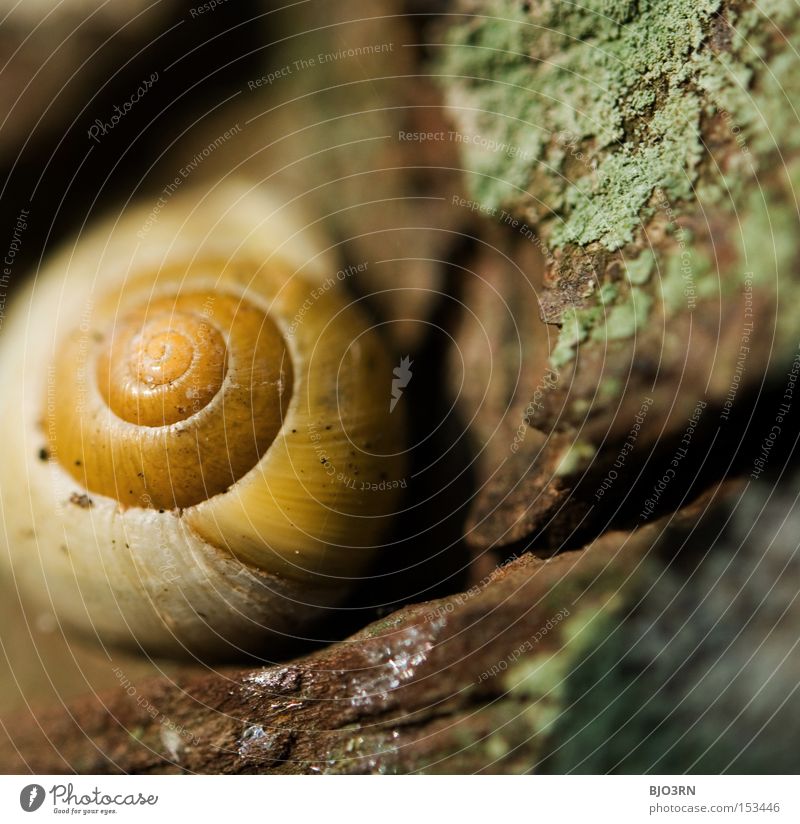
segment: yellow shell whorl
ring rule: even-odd
[[[376,553],[391,550],[385,543],[405,486],[403,405],[390,409],[393,364],[381,340],[340,281],[334,248],[297,214],[261,188],[233,183],[176,197],[151,225],[145,205],[99,225],[48,261],[10,315],[0,347],[0,381],[11,391],[0,394],[0,409],[11,436],[0,469],[0,502],[8,529],[0,537],[0,561],[11,563],[20,588],[58,615],[60,621],[106,641],[167,654],[229,656],[239,650],[278,650],[341,603]]]
[[[169,262],[158,269],[143,268],[126,278],[123,285],[90,297],[82,319],[56,348],[45,429],[52,453],[63,468],[91,494],[105,495],[123,507],[174,511],[204,541],[232,553],[248,564],[293,578],[335,578],[359,573],[384,537],[403,483],[405,422],[401,410],[390,412],[392,366],[381,341],[334,276],[315,283],[296,273],[283,262],[236,258]]]
[[[113,498],[125,505],[161,509],[186,508],[226,490],[256,464],[280,429],[291,392],[293,370],[281,333],[263,310],[246,299],[204,289],[150,299],[145,295],[138,306],[104,325],[87,324],[73,332],[55,361],[55,413],[49,432],[51,446],[67,470],[89,490]],[[192,270],[182,273],[191,290]],[[129,303],[120,295],[108,303]]]

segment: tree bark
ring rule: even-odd
[[[797,346],[793,309],[797,279],[797,212],[794,198],[800,131],[782,108],[799,99],[793,50],[799,25],[789,0],[774,0],[768,16],[753,4],[726,0],[669,4],[603,3],[603,14],[573,4],[453,1],[446,8],[424,70],[437,72],[454,123],[469,193],[457,191],[448,167],[435,178],[451,208],[435,207],[439,225],[427,227],[414,282],[441,288],[440,256],[458,264],[458,293],[477,321],[462,317],[455,338],[466,363],[449,385],[481,455],[466,533],[489,573],[484,581],[455,596],[405,607],[348,639],[304,658],[266,669],[236,668],[142,680],[121,664],[115,670],[116,685],[58,708],[29,710],[3,722],[0,769],[9,772],[200,772],[204,773],[523,772],[539,769],[561,744],[578,665],[635,603],[654,546],[675,550],[716,502],[718,479],[753,466],[750,397],[766,374],[780,378]],[[379,196],[404,202],[397,211],[371,210],[364,232],[355,232],[357,210],[339,209],[340,190],[320,188],[342,236],[351,236],[353,260],[375,259],[400,214],[403,243],[419,234],[415,198],[436,188],[407,146],[393,147],[392,175]],[[705,406],[682,477],[647,517],[639,517],[647,495],[685,436],[687,421],[701,401]],[[599,504],[596,494],[648,399],[651,404],[624,473]],[[410,92],[420,66],[405,66],[406,121],[425,131],[443,128],[437,115],[415,112]],[[357,137],[396,130],[400,116],[388,105]],[[325,183],[354,176],[345,159],[328,180],[330,154],[313,161]],[[402,259],[374,282],[375,293],[403,274]],[[364,216],[361,172],[345,188]],[[727,437],[743,444],[732,458],[710,448]],[[293,119],[296,109],[279,104],[270,123]],[[397,338],[399,347],[421,345],[408,327]],[[727,407],[744,346],[747,367]],[[246,147],[265,145],[258,125],[248,132]],[[412,311],[427,323],[434,312],[427,300]],[[494,570],[508,546],[521,556]],[[444,234],[469,235],[457,252]],[[701,556],[709,547],[697,538],[690,551]],[[310,144],[285,150],[314,157]],[[257,159],[248,174],[268,179]],[[757,338],[749,329],[751,315],[760,324]],[[335,132],[341,147],[354,135]]]
[[[610,533],[583,550],[543,561],[527,554],[495,571],[486,582],[454,597],[404,608],[343,642],[305,658],[268,669],[229,669],[202,676],[135,681],[119,668],[119,686],[59,708],[4,722],[0,759],[3,772],[80,773],[112,772],[291,773],[521,772],[534,768],[545,750],[548,734],[563,708],[563,681],[580,652],[603,630],[605,617],[620,610],[634,570],[660,532],[655,524],[634,534]]]

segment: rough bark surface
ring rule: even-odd
[[[589,2],[576,4],[459,0],[442,28],[436,53],[441,85],[462,140],[466,187],[471,192],[463,207],[499,224],[508,241],[491,249],[492,267],[503,269],[501,294],[514,297],[487,325],[517,323],[527,350],[548,346],[549,357],[523,372],[519,358],[496,358],[497,384],[511,389],[493,400],[471,397],[454,382],[450,390],[479,429],[496,431],[499,400],[509,412],[501,436],[486,442],[468,539],[478,549],[524,540],[561,546],[577,517],[601,532],[620,500],[613,495],[593,496],[614,462],[647,399],[652,399],[629,462],[645,475],[662,471],[699,403],[706,444],[718,435],[739,442],[732,458],[748,464],[756,457],[747,434],[753,392],[768,378],[782,384],[799,347],[793,309],[797,280],[797,99],[796,49],[799,33],[795,4],[779,0],[766,5],[734,0],[671,3]],[[500,252],[527,243],[541,259],[523,275]],[[463,326],[458,341],[462,350],[486,355],[478,329]],[[491,287],[476,280],[470,285],[470,303],[491,301]],[[647,490],[626,490],[625,505],[642,510]],[[681,471],[687,477],[707,457],[695,448]],[[528,320],[535,310],[551,331],[545,334]],[[486,267],[481,252],[472,268]]]
[[[310,99],[330,108],[316,138],[295,137],[263,164],[256,155],[246,173],[263,180],[297,156],[310,158],[322,198],[354,262],[382,259],[386,269],[371,268],[365,285],[390,321],[414,318],[395,332],[398,346],[419,347],[417,328],[433,317],[456,236],[472,235],[458,259],[458,295],[465,305],[456,337],[462,361],[448,371],[461,379],[452,389],[479,453],[478,493],[465,530],[474,547],[534,549],[496,570],[490,552],[473,563],[491,570],[485,580],[459,595],[403,608],[341,643],[284,665],[147,678],[120,658],[112,687],[61,706],[27,708],[2,722],[0,770],[46,772],[521,772],[534,770],[557,749],[579,660],[605,640],[609,624],[627,611],[655,543],[683,546],[675,535],[699,518],[715,495],[686,504],[717,478],[689,470],[671,498],[643,520],[636,477],[650,490],[685,432],[687,418],[701,399],[708,407],[693,443],[712,443],[729,421],[721,419],[750,314],[764,321],[747,354],[747,379],[783,369],[797,342],[791,316],[775,302],[777,282],[792,295],[797,223],[793,154],[800,141],[775,100],[796,100],[792,4],[779,0],[760,6],[736,2],[675,3],[659,22],[656,4],[617,2],[571,4],[453,1],[444,31],[441,83],[462,136],[490,138],[510,151],[479,151],[474,140],[461,146],[471,201],[464,201],[446,151],[419,149],[415,179],[407,145],[354,153],[351,142],[402,129],[440,131],[437,98],[427,89],[417,110],[408,84],[389,76],[324,99],[305,74]],[[653,402],[624,477],[593,511],[591,501],[647,398]],[[248,124],[256,106],[278,134],[290,135],[299,111],[287,86],[287,100],[249,98],[240,109]],[[398,302],[381,294],[409,269],[396,248],[414,240],[422,250],[411,277],[422,289]],[[729,436],[746,443],[750,423],[744,390],[731,417]],[[398,204],[381,208],[360,201],[373,167],[397,172],[375,189],[375,201]],[[363,42],[413,39],[401,23],[387,36],[380,22],[359,32]],[[267,144],[257,124],[231,152],[246,157]],[[419,71],[406,52],[391,65],[375,59],[377,74]],[[371,113],[375,88],[391,101],[399,86],[402,105]],[[417,224],[421,200],[437,197],[427,228]],[[230,171],[222,150],[205,169],[211,177]],[[562,109],[542,107],[553,85],[560,90]],[[341,153],[313,154],[335,134]],[[699,447],[687,464],[696,467],[709,456]],[[601,52],[614,57],[604,68],[590,62]],[[756,57],[748,57],[746,44],[757,42]],[[228,126],[240,110],[225,111]]]
[[[549,730],[560,713],[565,678],[574,659],[603,625],[603,616],[620,608],[632,573],[660,531],[651,526],[634,535],[612,532],[584,550],[544,561],[527,555],[498,569],[485,584],[448,599],[407,607],[345,641],[299,661],[266,669],[220,671],[210,675],[132,681],[120,670],[120,687],[73,702],[66,709],[48,710],[4,723],[0,759],[1,771],[70,772],[347,772],[518,772],[534,768],[543,750]]]

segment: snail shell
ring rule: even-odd
[[[228,183],[205,195],[175,197],[154,221],[150,208],[136,208],[84,235],[41,270],[26,294],[20,297],[0,343],[1,405],[8,437],[0,477],[5,550],[18,587],[50,607],[62,622],[113,644],[136,645],[151,653],[229,656],[244,651],[273,655],[341,601],[380,547],[404,481],[402,409],[390,410],[392,364],[377,333],[337,283],[338,260],[323,240],[263,192]]]

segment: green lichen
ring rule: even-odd
[[[477,105],[466,128],[502,144],[519,147],[521,162],[510,166],[502,153],[467,152],[468,166],[476,172],[471,182],[479,199],[495,208],[512,202],[531,182],[531,166],[535,166],[550,205],[559,210],[553,221],[553,244],[601,242],[613,250],[632,238],[655,186],[661,186],[673,200],[690,197],[702,146],[699,139],[700,96],[685,89],[691,77],[691,57],[704,41],[709,21],[722,0],[674,0],[670,4],[597,1],[577,5],[551,2],[537,3],[527,15],[512,0],[494,0],[485,16],[454,28],[443,69],[448,76],[465,78],[455,83],[454,97],[467,97]],[[626,139],[631,128],[636,129],[635,141]]]
[[[796,624],[786,617],[794,614],[800,560],[796,551],[800,517],[793,501],[799,480],[796,476],[784,487],[750,488],[724,519],[726,525],[710,553],[693,529],[682,539],[680,531],[649,551],[625,600],[633,607],[607,623],[602,632],[593,631],[594,643],[573,659],[562,701],[566,707],[548,741],[551,752],[544,771],[555,773],[747,774],[797,771],[797,749],[793,744],[800,729],[796,668],[778,663],[793,661],[797,642]],[[675,566],[673,546],[681,539],[694,564],[688,569]],[[784,571],[776,583],[775,568]]]
[[[491,735],[486,743],[486,754],[491,762],[498,761],[508,755],[511,749],[510,743],[504,740],[502,736],[498,735]]]
[[[797,237],[798,220],[795,204],[781,204],[772,199],[768,199],[765,191],[757,189],[749,193],[742,208],[741,233],[736,237],[740,259],[741,272],[752,272],[755,283],[777,287],[778,281],[787,273],[796,259],[798,250]]]
[[[593,607],[586,606],[568,616],[563,622],[559,631],[563,642],[556,654],[551,651],[524,657],[505,673],[503,686],[510,696],[526,705],[524,719],[533,737],[549,732],[562,716],[570,677],[576,661],[580,659],[602,639],[608,627],[613,625],[621,600],[618,596],[610,599],[601,606]]]
[[[590,335],[594,341],[614,340],[620,340],[633,337],[647,320],[652,304],[652,298],[639,288],[632,288],[626,300],[612,307],[606,316],[604,325],[595,327]]]
[[[572,401],[570,405],[573,417],[577,419],[583,418],[588,414],[592,407],[591,400],[584,398],[577,398]]]
[[[575,441],[567,448],[561,457],[554,471],[554,475],[558,477],[571,476],[587,467],[596,454],[596,448],[592,445],[588,443],[580,441]]]
[[[558,654],[550,653],[530,657],[510,669],[505,680],[505,686],[514,696],[524,701],[525,708],[524,712],[525,720],[534,734],[546,733],[556,722],[561,714],[570,660],[561,650]]]
[[[565,623],[564,632],[566,642],[571,645],[577,645],[582,650],[591,646],[591,640],[603,634],[609,614],[614,613],[623,606],[624,601],[619,594],[615,593],[605,603],[602,610],[584,609],[578,612]]]
[[[614,284],[605,284],[596,295],[597,304],[583,308],[568,307],[562,315],[559,336],[550,356],[550,366],[555,369],[561,369],[573,360],[578,346],[588,339],[595,341],[608,341],[621,340],[633,337],[647,321],[653,302],[652,298],[640,288],[634,287],[622,295]]]
[[[619,398],[624,386],[623,382],[618,378],[608,374],[600,383],[598,390],[598,400],[603,403]]]
[[[565,201],[567,218],[552,229],[551,242],[558,247],[570,243],[585,245],[597,240],[613,250],[633,241],[637,230],[644,220],[652,216],[654,209],[647,205],[655,188],[661,188],[673,199],[684,200],[690,198],[696,177],[695,170],[702,153],[699,131],[700,100],[696,95],[682,93],[671,98],[651,118],[649,125],[651,146],[644,142],[634,151],[626,147],[609,155],[599,166],[597,174],[582,177],[567,191]]]
[[[574,357],[576,347],[585,340],[602,315],[603,310],[601,306],[595,306],[585,309],[570,307],[566,309],[562,316],[562,322],[557,342],[550,355],[550,365],[557,370],[568,364]]]
[[[598,294],[601,303],[606,304],[611,303],[618,297],[618,290],[615,284],[611,283],[605,283],[600,289]]]
[[[690,296],[690,280],[699,271],[695,261],[695,255],[690,252],[689,256],[673,253],[666,256],[661,267],[658,285],[658,291],[666,313],[672,314],[683,309],[691,309]]]
[[[800,181],[800,74],[797,70],[800,20],[793,0],[766,0],[759,4],[729,0],[587,0],[579,4],[544,0],[531,4],[508,0],[488,0],[481,15],[466,16],[451,28],[449,42],[441,51],[443,82],[461,131],[496,146],[492,152],[469,141],[462,144],[468,184],[484,209],[522,214],[552,252],[554,284],[547,296],[548,320],[558,316],[560,332],[550,357],[551,368],[561,370],[575,360],[579,347],[601,348],[646,331],[654,306],[660,312],[652,326],[653,341],[672,317],[702,308],[704,322],[740,299],[746,277],[762,302],[775,300],[780,281],[781,310],[775,315],[776,351],[795,351],[796,323],[785,307],[800,299],[796,246]],[[598,276],[592,298],[574,284],[593,268]],[[586,414],[583,406],[572,406],[576,415]]]
[[[656,292],[662,302],[667,316],[692,309],[699,300],[731,296],[740,292],[746,278],[751,279],[756,286],[776,290],[780,280],[783,295],[796,289],[794,279],[785,276],[793,271],[797,252],[796,240],[798,223],[794,193],[800,186],[800,162],[792,161],[783,171],[786,181],[766,187],[757,186],[739,196],[734,221],[730,222],[732,233],[721,257],[714,238],[700,241],[685,230],[675,233],[675,246],[660,256]],[[702,210],[709,214],[718,209],[716,196],[705,187],[700,198]]]
[[[706,51],[695,56],[693,61],[697,84],[705,93],[708,110],[721,118],[742,152],[725,175],[725,182],[734,191],[740,190],[744,171],[752,169],[757,160],[777,150],[783,153],[800,148],[800,133],[797,128],[796,102],[800,97],[800,75],[797,71],[797,54],[790,47],[771,55],[770,39],[775,33],[773,26],[778,26],[791,36],[796,19],[796,6],[786,0],[772,0],[740,12],[730,11],[728,17],[732,39],[731,51],[716,53]]]
[[[700,165],[707,151],[701,134],[706,117],[719,118],[735,150],[719,172],[715,199],[731,201],[745,186],[764,155],[800,147],[796,108],[792,104],[800,98],[800,72],[796,72],[796,54],[776,32],[776,26],[791,41],[797,24],[796,7],[790,0],[776,0],[739,10],[720,0],[673,0],[669,4],[648,0],[589,0],[578,5],[546,0],[526,11],[515,0],[492,0],[485,14],[453,27],[442,63],[455,113],[464,131],[516,149],[513,162],[502,151],[483,151],[465,143],[469,181],[477,198],[489,208],[513,208],[538,215],[551,247],[598,242],[612,251],[636,239],[639,227],[653,215],[652,195],[658,188],[676,208],[697,198]]]
[[[626,276],[629,282],[634,285],[643,285],[648,282],[652,273],[655,262],[655,255],[651,249],[644,249],[637,258],[631,259],[626,261]]]

